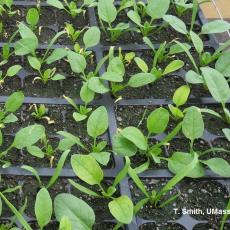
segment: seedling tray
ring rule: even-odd
[[[152,106],[164,106],[172,102],[166,98],[146,98],[142,99],[134,98],[126,99],[116,102],[114,98],[109,94],[105,94],[95,100],[92,104],[95,106],[104,105],[107,109],[109,116],[109,130],[108,134],[105,138],[111,141],[116,132],[119,125],[117,119],[117,108],[132,106],[132,107],[139,106],[145,107]],[[189,230],[196,229],[207,229],[208,220],[200,219],[190,215],[182,215],[175,219],[165,218],[164,221],[159,221],[155,219],[146,219],[138,215],[135,217],[130,225],[125,226],[125,229],[130,230],[147,229],[185,229]],[[25,105],[30,104],[41,104],[61,106],[67,106],[68,104],[62,97],[39,97],[27,96],[24,101]],[[150,169],[140,175],[142,180],[169,180],[173,175],[166,169]],[[124,165],[123,158],[113,155],[113,167],[104,169],[105,176],[107,179],[114,178]],[[198,183],[204,181],[214,181],[224,187],[225,187],[227,192],[229,192],[229,180],[222,178],[208,170],[207,169],[205,175],[201,180],[196,180]],[[9,176],[29,178],[31,174],[19,167],[0,168],[0,174],[7,176]],[[188,105],[197,105],[201,106],[210,105],[217,106],[216,102],[210,97],[193,97],[189,100]],[[136,44],[115,45],[115,50],[121,47],[123,51],[133,51],[140,52],[149,49],[145,44]],[[119,184],[120,194],[129,196],[133,201],[134,199],[133,194],[131,190],[130,181],[128,177]],[[91,50],[94,52],[97,64],[101,60],[105,52],[109,51],[109,45],[104,45],[101,43]],[[95,9],[91,8],[87,12],[88,24],[91,26],[98,26]],[[202,139],[210,145],[217,139],[224,137],[219,135],[213,134],[206,130]],[[205,47],[208,48],[216,49],[218,45],[214,36],[210,35],[208,40],[205,43]],[[62,171],[60,178],[77,178],[70,168],[66,167]],[[53,175],[54,169],[46,168],[37,168],[40,176],[47,177]],[[32,1],[15,1],[15,6],[25,8],[31,6],[36,5],[36,2]],[[22,89],[25,84],[24,78],[28,75],[28,71],[22,70],[19,75]],[[45,27],[57,33],[59,29],[58,23],[56,22],[52,25],[48,25]],[[200,9],[197,23],[201,25],[206,22]],[[114,223],[113,219],[107,220],[102,221],[106,223],[105,229],[111,229],[110,223]],[[56,44],[51,48],[53,49],[61,47],[72,47],[67,44]],[[0,104],[6,101],[8,94],[0,96]],[[41,51],[47,48],[47,44],[42,43],[39,47]],[[184,72],[183,70],[175,74],[183,79]],[[100,74],[106,71],[104,65],[100,70]],[[81,100],[76,98],[75,100],[77,104],[82,104]],[[46,3],[42,2],[40,7],[47,7]],[[0,42],[0,46],[1,48],[5,42]],[[226,225],[226,229],[230,229],[230,225]],[[156,138],[161,141],[162,136]],[[33,218],[28,218],[28,220],[33,221]],[[194,228],[195,226],[199,226],[200,223],[200,228]],[[180,190],[180,184],[177,189]],[[12,48],[15,44],[11,44]],[[186,182],[190,180],[185,180]]]

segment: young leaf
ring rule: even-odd
[[[56,219],[60,222],[63,217],[65,216],[70,220],[72,227],[72,229],[78,229],[91,230],[95,221],[95,215],[93,210],[87,203],[80,199],[70,194],[66,193],[62,193],[58,195],[57,195],[54,200],[54,210],[56,218]]]
[[[92,112],[88,119],[87,124],[87,132],[91,137],[96,138],[104,133],[108,128],[108,114],[106,108],[103,106],[101,106]]]
[[[88,84],[85,82],[84,82],[81,88],[80,93],[80,98],[87,104],[91,102],[94,98],[95,94],[93,91],[89,89]]]
[[[184,85],[184,86],[179,87],[175,92],[173,96],[173,103],[178,107],[185,104],[188,99],[190,92],[190,87],[188,85]]]
[[[15,43],[15,48],[14,46],[15,52],[15,54],[21,56],[23,56],[27,54],[34,53],[34,52],[36,49],[38,45],[38,44],[37,40],[36,40],[32,38],[23,38],[21,39]]]
[[[93,157],[89,155],[84,155],[76,154],[71,156],[71,165],[75,174],[82,180],[89,184],[90,185],[100,184],[104,177],[103,172],[101,168],[97,162]]]
[[[135,88],[141,87],[142,86],[147,85],[153,82],[157,79],[156,76],[150,73],[138,73],[136,74],[131,76],[131,77],[128,82],[128,86]]]
[[[40,187],[42,187],[42,183],[39,176],[38,172],[32,167],[27,165],[22,165],[21,168],[30,172],[30,174],[31,172],[33,176],[34,175],[38,182]]]
[[[172,27],[177,31],[180,33],[185,34],[189,33],[188,32],[185,24],[182,20],[175,16],[171,15],[167,15],[163,16],[164,21],[165,21]]]
[[[68,217],[64,216],[63,216],[60,221],[59,230],[72,230],[72,225]]]
[[[10,77],[15,76],[22,68],[22,66],[20,65],[14,65],[10,67],[7,71],[6,75]]]
[[[211,21],[203,25],[202,28],[201,33],[203,34],[207,34],[222,33],[229,30],[230,28],[230,23],[226,22],[228,21],[220,20],[215,20]]]
[[[127,224],[131,223],[133,216],[133,204],[129,197],[127,196],[121,196],[117,198],[116,198],[108,204],[109,208],[109,209],[111,213],[120,223]]]
[[[169,120],[169,111],[164,108],[159,108],[155,110],[148,116],[147,121],[147,126],[149,133],[159,134],[164,132],[167,127]]]
[[[99,77],[93,77],[88,80],[88,85],[89,89],[93,91],[94,92],[101,94],[103,94],[109,92],[109,88],[106,87],[103,82]]]
[[[44,155],[44,153],[39,147],[35,146],[28,146],[27,149],[28,152],[33,156],[40,158],[44,158],[45,153]]]
[[[173,61],[167,65],[163,73],[163,75],[167,75],[168,74],[176,71],[180,69],[184,66],[184,62],[180,60],[175,60]]]
[[[225,160],[221,158],[211,158],[211,159],[204,161],[201,162],[205,164],[206,164],[213,172],[223,177],[225,177],[229,178],[230,176],[230,167],[229,163]]]
[[[142,27],[141,22],[141,18],[137,12],[136,11],[130,10],[127,14],[128,17],[136,24],[141,27]]]
[[[22,148],[30,146],[36,143],[41,137],[45,135],[45,130],[44,126],[36,124],[34,125],[30,125],[24,128],[23,128],[16,133],[12,146],[18,149],[22,149]]]
[[[130,157],[136,154],[137,150],[137,148],[135,144],[122,136],[119,132],[118,135],[117,133],[113,138],[113,148],[116,154],[123,156],[128,156]]]
[[[195,84],[203,84],[204,82],[204,80],[202,76],[198,74],[194,71],[192,70],[190,70],[186,73],[185,78],[188,83]]]
[[[54,49],[50,56],[46,59],[46,63],[49,64],[55,63],[54,62],[59,60],[63,58],[67,55],[68,51],[64,48],[58,48]]]
[[[194,46],[197,52],[200,54],[202,53],[204,47],[202,39],[195,33],[192,31],[190,31],[190,36],[192,40]]]
[[[40,61],[35,57],[29,56],[27,58],[30,65],[30,66],[36,70],[40,70],[41,66],[41,65]]]
[[[147,142],[144,135],[143,134],[140,130],[135,127],[130,127],[132,126],[128,127],[127,127],[122,130],[121,131],[120,133],[122,136],[130,141],[140,149],[143,150],[147,150]]]
[[[92,27],[90,27],[86,32],[83,37],[83,40],[85,45],[85,49],[96,46],[100,41],[100,37],[101,33],[98,27],[94,26]]]
[[[101,19],[106,22],[110,24],[115,20],[117,15],[117,11],[114,5],[114,1],[112,0],[99,0],[98,3],[98,14]]]
[[[181,171],[181,169],[192,162],[193,158],[191,154],[182,152],[175,152],[170,159],[169,157],[168,166],[169,170],[174,173],[177,174]],[[195,178],[199,178],[204,176],[204,169],[200,163],[198,161],[196,165],[187,175],[188,177]]]
[[[86,61],[84,56],[75,52],[71,51],[68,51],[68,55],[67,55],[72,71],[76,73],[83,73],[86,67]]]
[[[226,51],[225,53],[224,51],[218,59],[215,65],[215,69],[221,73],[226,77],[230,77],[230,51]]]
[[[163,17],[167,12],[169,8],[170,2],[170,0],[163,0],[165,1],[159,0],[149,0],[146,8],[146,13],[153,19],[151,20],[155,19],[159,19]]]
[[[52,201],[49,193],[47,189],[45,188],[41,188],[37,194],[35,204],[35,212],[36,218],[38,222],[39,227],[42,229],[50,222],[52,214]]]
[[[27,23],[33,27],[36,26],[39,20],[39,13],[37,9],[35,8],[30,8],[27,13],[26,18]]]
[[[56,0],[47,0],[47,4],[48,4],[59,9],[64,9],[64,7],[62,3],[60,2],[62,1]]]
[[[226,128],[222,130],[225,135],[225,136],[228,140],[230,143],[230,129],[228,128]]]
[[[7,100],[6,99],[5,108],[7,112],[12,112],[12,113],[16,111],[20,108],[23,103],[24,99],[24,95],[20,90],[19,92],[15,92],[9,96]]]
[[[142,71],[145,73],[149,72],[148,71],[148,66],[144,60],[138,57],[135,57],[134,60],[138,66],[141,70]]]
[[[230,89],[227,81],[223,75],[216,70],[212,68],[208,67],[202,67],[201,70],[208,88],[211,94],[216,101],[220,103],[226,103],[230,98]]]
[[[192,141],[199,138],[203,136],[204,130],[204,124],[201,112],[197,107],[191,106],[187,111],[183,120],[182,127],[183,134],[189,139]]]

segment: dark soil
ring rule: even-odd
[[[209,180],[210,181],[189,180],[185,180],[181,185],[180,189],[181,191],[181,199],[183,203],[183,205],[187,210],[190,209],[199,209],[203,211],[203,215],[201,214],[192,214],[193,217],[198,220],[208,220],[209,223],[213,225],[214,224],[219,224],[222,217],[222,215],[208,214],[207,213],[207,209],[219,209],[224,210],[226,207],[229,198],[229,194],[226,187],[225,187],[221,184],[215,181]]]
[[[219,230],[220,228],[220,224],[215,224],[211,225],[207,224],[198,224],[192,229],[195,230],[202,230],[206,229],[211,230]],[[224,230],[228,230],[230,229],[230,225],[229,224],[225,224],[224,229]]]
[[[168,223],[162,223],[158,224],[152,223],[149,223],[145,224],[141,226],[140,226],[139,230],[185,230],[185,228],[178,224]]]

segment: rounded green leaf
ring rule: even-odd
[[[101,33],[98,27],[94,26],[92,27],[90,27],[86,32],[83,37],[83,39],[85,46],[86,49],[92,47],[96,46],[100,41],[100,37]]]
[[[164,108],[159,108],[155,110],[148,116],[147,121],[147,126],[148,130],[150,133],[159,134],[163,132],[164,132],[167,127],[169,120],[169,111]]]
[[[30,8],[27,13],[26,18],[27,23],[32,26],[33,26],[34,28],[35,24],[36,26],[39,20],[39,13],[37,9],[35,8]]]
[[[230,77],[230,51],[226,51],[225,53],[224,51],[218,59],[215,65],[215,69],[217,70],[225,76],[228,77]]]
[[[80,199],[70,194],[64,193],[57,195],[54,200],[54,210],[56,218],[59,222],[64,218],[62,217],[67,217],[68,219],[71,223],[72,227],[71,229],[87,230],[91,230],[95,221],[95,215],[93,210],[87,203]]]
[[[204,124],[201,112],[197,107],[191,106],[186,112],[185,116],[183,120],[182,127],[183,134],[189,139],[192,141],[194,141],[194,140],[202,137],[204,132]]]
[[[147,150],[147,142],[145,137],[141,131],[135,127],[133,127],[129,126],[131,127],[127,127],[123,129],[120,133],[123,137],[127,139],[137,146],[139,149],[143,150]]]
[[[45,188],[41,188],[37,194],[35,204],[35,213],[38,224],[40,228],[42,228],[48,224],[50,222],[52,214],[52,201],[49,193],[47,189]]]
[[[220,20],[215,20],[211,21],[203,25],[202,28],[201,33],[203,34],[207,34],[222,33],[226,31],[230,30],[230,23],[226,22],[228,21]]]
[[[35,57],[29,56],[27,57],[28,59],[28,63],[29,61],[30,66],[36,70],[40,70],[41,66],[41,65],[40,61]]]
[[[22,66],[20,65],[14,65],[10,67],[7,71],[6,75],[10,77],[15,76],[22,68]]]
[[[68,60],[70,64],[72,71],[76,73],[83,73],[85,69],[87,64],[84,56],[75,52],[71,51],[69,51],[68,54]]]
[[[159,19],[163,17],[167,12],[169,8],[170,2],[170,0],[163,0],[165,1],[159,0],[149,0],[146,8],[146,13],[153,19]]]
[[[45,135],[45,130],[44,126],[36,124],[35,125],[31,125],[24,128],[23,128],[16,133],[14,140],[13,145],[15,148],[22,149],[22,148],[30,146],[34,144]]]
[[[20,90],[19,92],[15,92],[9,96],[7,100],[6,99],[5,108],[7,112],[14,112],[18,110],[21,106],[23,103],[24,99],[24,95]]]
[[[175,92],[173,96],[173,100],[174,104],[178,107],[185,104],[188,99],[190,92],[190,87],[188,85],[184,85],[184,86],[179,87]]]
[[[104,21],[108,23],[112,23],[116,18],[117,14],[117,11],[114,5],[114,1],[112,0],[99,0],[98,3],[98,14],[100,18]]]
[[[173,15],[166,15],[162,17],[164,18],[163,19],[168,23],[169,23],[170,26],[180,33],[185,34],[189,33],[188,32],[185,24],[182,20],[177,17]]]
[[[136,74],[131,76],[131,77],[128,82],[128,86],[135,88],[150,84],[151,83],[155,81],[157,79],[156,76],[150,73],[138,73]]]
[[[76,154],[71,157],[71,165],[75,174],[82,180],[89,184],[90,185],[100,184],[104,177],[103,172],[96,160],[91,156],[89,155],[84,155]]]
[[[130,200],[128,196],[121,196],[119,197],[114,199],[113,201],[109,202],[109,209],[111,213],[120,223],[127,224],[131,223],[133,216],[133,204],[131,200]]]
[[[103,82],[103,80],[102,80],[98,77],[93,77],[88,80],[88,85],[89,89],[93,91],[94,92],[101,94],[103,94],[109,92],[109,88],[107,88]]]
[[[89,117],[87,123],[87,132],[91,137],[96,138],[104,133],[108,128],[108,114],[106,109],[104,106],[100,106],[100,107],[93,111]]]

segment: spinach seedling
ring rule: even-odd
[[[193,7],[193,3],[192,3],[188,0],[173,0],[174,7],[178,16],[180,17],[188,11],[192,9]]]
[[[11,17],[19,12],[17,11],[19,10],[12,10],[12,8],[14,0],[2,0],[0,3],[0,13],[1,17],[4,13],[6,14],[10,17]]]
[[[47,0],[47,4],[48,4],[60,10],[63,10],[69,14],[73,18],[77,18],[75,17],[82,13],[84,14],[85,12],[85,7],[90,7],[94,5],[95,5],[95,0],[90,0],[92,1],[86,0],[84,0],[84,3],[80,6],[79,7],[75,1],[72,1],[68,2],[67,0],[63,0],[63,4],[61,1],[57,0]]]
[[[98,10],[99,21],[104,32],[110,39],[110,41],[114,42],[120,38],[122,34],[131,30],[130,27],[129,23],[125,23],[123,22],[116,24],[118,25],[113,26],[112,23],[116,20],[118,13],[132,5],[132,1],[121,1],[121,3],[119,9],[116,8],[113,0],[98,0],[97,8]],[[108,28],[107,29],[104,25],[105,22],[108,26]],[[109,32],[109,37],[108,35]]]
[[[223,117],[219,114],[213,111],[205,109],[203,111],[209,113],[222,119],[229,124],[230,124],[230,111],[226,108],[226,104],[230,99],[230,88],[228,82],[222,74],[218,71],[212,68],[208,67],[205,67],[201,68],[202,73],[205,84],[207,87],[214,100],[221,104],[224,113],[224,117]]]
[[[100,192],[96,192],[78,183],[73,180],[69,179],[69,181],[74,187],[82,192],[95,197],[100,198],[106,198],[111,200],[108,205],[110,212],[113,216],[118,222],[120,224],[128,224],[132,222],[133,216],[133,204],[128,196],[122,195],[118,197],[114,196],[116,191],[117,191],[117,187],[121,180],[126,176],[129,166],[129,162],[127,162],[123,169],[118,173],[114,180],[112,185],[111,185],[105,189],[103,186],[102,182],[104,179],[104,175],[103,171],[98,163],[92,156],[88,155],[74,154],[71,158],[71,165],[76,176],[86,183],[87,185],[92,186],[98,187]]]
[[[185,116],[182,123],[182,131],[186,138],[190,140],[190,153],[180,152],[175,152],[169,159],[165,159],[168,161],[168,167],[170,171],[174,173],[178,173],[181,169],[183,167],[188,163],[192,162],[194,153],[198,155],[199,159],[194,169],[187,175],[188,177],[197,178],[205,176],[204,166],[208,166],[213,172],[223,177],[230,177],[230,167],[229,163],[225,160],[221,158],[213,158],[206,160],[202,160],[202,157],[213,151],[223,151],[230,152],[223,149],[217,148],[212,148],[207,150],[203,152],[197,151],[196,153],[193,149],[193,145],[195,140],[201,138],[204,133],[204,124],[201,112],[199,108],[192,106],[187,109]]]
[[[57,166],[54,170],[54,172],[52,176],[49,180],[47,184],[46,185],[44,184],[43,183],[39,175],[38,171],[34,168],[28,165],[25,165],[21,166],[21,168],[31,173],[35,178],[36,179],[39,186],[41,188],[46,187],[44,188],[50,189],[56,182],[59,177],[64,166],[66,160],[70,151],[69,150],[65,150],[62,154],[57,164]]]
[[[142,33],[143,36],[148,36],[148,34],[154,30],[156,31],[160,31],[165,25],[164,24],[160,26],[153,23],[158,19],[160,19],[164,17],[168,10],[170,5],[170,0],[163,0],[165,1],[157,0],[148,0],[146,4],[142,1],[138,1],[136,4],[136,1],[133,1],[133,10],[128,11],[127,16],[128,14],[129,19],[138,27],[138,31]],[[145,20],[143,23],[143,19]]]
[[[96,159],[99,163],[103,165],[107,165],[110,159],[110,155],[111,155],[110,151],[106,150],[107,145],[107,141],[103,140],[98,142],[98,138],[106,132],[108,128],[108,116],[106,108],[104,106],[100,106],[95,110],[91,113],[87,121],[87,133],[92,139],[92,140],[89,144],[90,148],[86,147],[81,141],[79,138],[67,132],[63,131],[59,131],[58,134],[65,138],[64,139],[60,141],[58,148],[62,151],[67,149],[71,149],[74,145],[77,145],[84,151],[89,155]],[[73,116],[74,118],[74,113]]]
[[[26,21],[32,30],[34,30],[36,27],[39,21],[39,11],[35,8],[30,8],[27,13],[26,17]]]
[[[140,200],[134,207],[134,214],[137,214],[140,209],[145,205],[149,203],[157,208],[162,208],[166,206],[173,201],[178,198],[180,194],[173,195],[170,197],[165,199],[164,196],[171,190],[181,181],[186,177],[187,177],[192,170],[194,170],[198,162],[198,157],[196,153],[194,153],[194,155],[191,159],[191,161],[186,164],[182,167],[179,170],[174,177],[167,182],[165,186],[158,191],[157,189],[149,192],[137,174],[135,170],[130,167],[129,166],[128,172],[129,176],[130,176],[136,185],[138,187],[145,197]]]
[[[68,23],[66,23],[65,27],[66,33],[67,31],[68,36],[73,43],[77,41],[77,40],[83,32],[85,29],[86,28],[84,28],[80,30],[78,28],[76,31],[72,24]]]
[[[58,48],[54,50],[50,53],[50,50],[53,45],[59,37],[66,33],[66,31],[62,31],[57,33],[50,42],[46,50],[44,55],[42,57],[38,57],[36,53],[36,49],[38,48],[38,39],[31,29],[22,23],[20,23],[18,27],[19,27],[18,32],[20,33],[21,39],[15,43],[15,54],[21,56],[28,55],[27,58],[29,65],[35,70],[36,70],[39,76],[35,77],[34,81],[39,80],[43,82],[44,84],[48,83],[49,80],[53,80],[56,81],[65,79],[66,78],[62,74],[56,73],[56,68],[44,68],[42,67],[46,64],[51,64],[63,58],[67,55],[67,50],[64,48]]]
[[[11,78],[17,75],[22,68],[22,66],[20,65],[14,65],[10,67],[9,67],[7,71],[5,72],[7,73],[2,73],[4,72],[0,71],[0,87],[2,88],[6,78]],[[0,67],[2,63],[2,65],[6,64],[6,62],[4,61],[0,63]]]
[[[42,104],[38,106],[35,104],[34,104],[30,106],[29,110],[35,109],[33,110],[35,111],[30,114],[36,119],[39,120],[43,119],[47,120],[48,124],[53,124],[56,122],[53,120],[48,116],[47,117],[48,113],[48,108],[46,108],[44,104]]]
[[[173,99],[173,104],[169,104],[168,106],[170,111],[172,115],[176,120],[181,119],[184,117],[184,111],[181,110],[180,107],[181,106],[185,104],[186,104],[187,101],[190,94],[190,87],[188,85],[184,85],[180,87],[174,92]]]
[[[13,114],[22,106],[24,99],[24,95],[23,93],[19,91],[12,94],[8,97],[3,108],[0,109],[0,135],[1,133],[1,129],[5,127],[5,125],[9,123],[13,123],[17,121],[19,119]],[[2,143],[2,138],[0,138],[0,143]],[[2,136],[1,134],[0,136]]]
[[[126,156],[131,157],[137,154],[147,157],[147,161],[135,169],[137,172],[141,172],[148,168],[151,160],[158,164],[161,162],[162,147],[167,144],[171,140],[180,132],[181,128],[181,122],[168,134],[159,142],[155,144],[152,144],[151,137],[154,135],[162,134],[166,129],[168,125],[169,121],[169,112],[164,108],[158,108],[150,113],[149,117],[148,115],[146,126],[147,126],[148,134],[146,137],[141,130],[133,126],[127,127],[121,130],[118,130],[118,133],[114,136],[113,141],[113,145],[115,153],[122,156]]]

